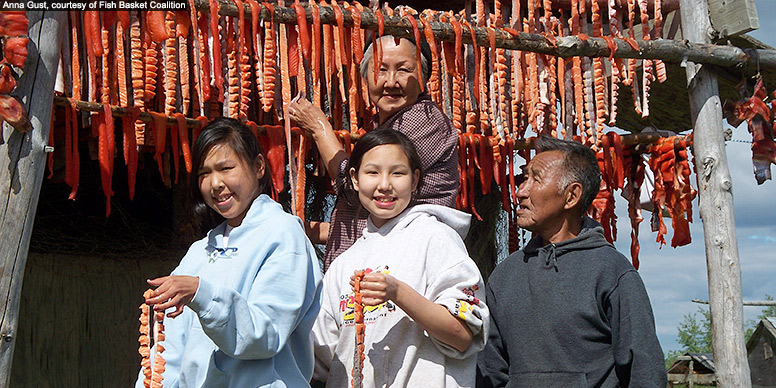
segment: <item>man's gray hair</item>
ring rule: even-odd
[[[371,42],[367,47],[364,53],[364,56],[360,64],[360,75],[366,80],[369,73],[370,65],[373,69],[373,45]],[[429,60],[423,55],[421,55],[421,65],[423,77],[422,81],[425,85],[430,75],[429,68]],[[394,36],[390,35],[384,35],[378,40],[380,41],[388,39],[394,39]],[[411,44],[415,49],[415,43],[405,38],[400,38]]]
[[[542,152],[556,150],[561,152],[565,155],[561,165],[561,175],[558,181],[559,191],[562,192],[572,183],[577,182],[581,184],[582,188],[582,195],[580,199],[581,208],[580,209],[581,214],[587,211],[600,189],[601,175],[595,152],[588,147],[578,142],[559,139],[545,135],[539,135],[534,143],[537,154]]]

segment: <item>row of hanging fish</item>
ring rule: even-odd
[[[296,214],[303,218],[305,199],[305,165],[318,163],[312,145],[282,118],[292,96],[302,94],[328,114],[348,150],[351,137],[371,128],[374,109],[369,100],[366,86],[358,71],[365,45],[384,33],[384,16],[402,17],[410,22],[417,42],[425,38],[433,52],[427,92],[447,113],[460,133],[461,187],[458,206],[474,213],[474,170],[479,170],[483,194],[489,192],[492,180],[499,185],[505,210],[511,213],[515,205],[515,145],[525,137],[527,129],[564,138],[575,138],[597,150],[602,146],[604,125],[616,123],[616,105],[620,84],[629,85],[633,91],[636,111],[647,116],[650,81],[665,79],[665,67],[661,61],[605,58],[562,58],[495,47],[495,28],[514,34],[525,32],[543,34],[550,43],[558,36],[601,37],[608,40],[613,54],[617,47],[611,38],[621,38],[636,46],[634,24],[641,23],[644,40],[661,38],[662,11],[660,1],[630,0],[626,2],[608,1],[606,10],[599,9],[599,2],[571,1],[571,11],[552,10],[550,1],[495,3],[491,14],[482,0],[475,3],[475,14],[432,11],[418,12],[406,6],[365,10],[360,3],[293,3],[297,24],[285,24],[260,18],[263,9],[274,15],[273,3],[235,0],[238,17],[219,15],[221,2],[210,0],[208,10],[198,11],[192,1],[189,11],[101,11],[70,12],[70,33],[63,43],[64,94],[73,102],[66,112],[66,182],[72,186],[71,199],[76,195],[78,182],[78,100],[102,104],[101,112],[89,113],[93,136],[99,138],[98,157],[109,214],[113,163],[117,143],[111,106],[126,108],[120,131],[132,198],[139,150],[152,151],[165,180],[177,179],[181,155],[187,172],[191,171],[189,146],[202,126],[215,116],[230,116],[245,122],[257,133],[267,151],[276,193],[283,190],[286,167]],[[450,23],[456,33],[454,42],[436,40],[430,22]],[[487,29],[490,45],[463,45],[463,34],[475,35],[472,26]],[[361,12],[373,12],[378,22],[378,31],[367,31],[360,27]],[[321,6],[332,8],[337,24],[321,24]],[[137,119],[142,111],[154,118],[149,124]],[[174,175],[162,166],[172,158]],[[201,125],[192,127],[186,118],[196,117]],[[609,20],[609,35],[604,35],[603,18]],[[345,25],[344,14],[350,13],[353,25]],[[602,214],[613,214],[613,200],[608,206]],[[623,20],[627,20],[628,34],[624,35]],[[379,64],[379,49],[374,59]]]
[[[776,120],[776,90],[772,94],[773,98],[770,102],[770,108],[765,101],[768,97],[762,77],[758,76],[753,92],[750,97],[745,79],[738,86],[740,99],[735,101],[726,100],[723,109],[724,115],[730,125],[736,127],[744,121],[747,122],[749,132],[752,134],[752,155],[754,175],[757,183],[761,184],[771,179],[770,164],[776,164],[776,143],[774,139]]]
[[[518,139],[523,137],[527,128],[531,128],[533,132],[568,138],[579,135],[583,143],[596,147],[605,125],[615,126],[620,85],[631,86],[635,111],[643,117],[649,116],[649,91],[652,80],[666,81],[665,64],[660,60],[614,59],[617,48],[614,38],[623,39],[636,49],[635,30],[640,23],[643,40],[662,39],[663,15],[661,1],[644,0],[606,1],[607,9],[601,9],[598,1],[591,1],[589,10],[585,0],[570,0],[570,12],[552,8],[552,0],[527,0],[523,9],[520,1],[505,2],[495,1],[492,13],[487,12],[485,1],[476,0],[474,14],[466,17],[465,12],[457,14],[423,11],[419,17],[424,26],[424,33],[430,29],[426,21],[439,21],[452,24],[456,42],[442,42],[438,45],[428,38],[434,55],[432,77],[428,84],[432,97],[445,107],[455,126],[462,132],[498,135],[502,141],[508,136]],[[516,36],[519,32],[541,34],[552,45],[558,36],[575,36],[585,41],[591,36],[607,40],[611,54],[610,58],[564,58],[529,52],[507,50],[495,47],[495,28]],[[484,47],[476,44],[463,48],[460,41],[467,30],[474,41],[472,26],[486,29],[489,36],[489,45]],[[604,30],[604,18],[608,23],[608,36]],[[622,24],[627,19],[627,36]],[[642,75],[639,81],[639,65]]]
[[[32,128],[23,104],[16,98],[9,95],[17,87],[17,80],[27,58],[27,46],[29,42],[28,34],[28,19],[23,11],[2,11],[0,15],[0,44],[2,55],[0,62],[0,144],[4,144],[2,121],[6,122],[17,130],[25,132]]]

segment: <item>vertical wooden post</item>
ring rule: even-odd
[[[752,387],[744,340],[741,275],[733,210],[732,184],[728,167],[722,127],[722,113],[716,73],[709,66],[686,62],[686,69],[693,124],[693,148],[699,194],[699,212],[703,223],[709,287],[712,341],[718,386],[730,388],[747,388]],[[711,29],[707,0],[680,0],[683,37],[694,43],[711,43],[710,35]]]
[[[12,132],[4,146],[0,146],[0,242],[0,301],[2,309],[2,318],[0,322],[0,387],[8,387],[13,353],[16,340],[17,318],[23,277],[34,218],[46,163],[45,147],[48,141],[53,103],[53,90],[61,49],[61,39],[65,32],[67,12],[28,11],[30,42],[23,75],[17,87],[16,94],[21,97],[27,109],[34,130],[28,133]],[[10,133],[7,127],[4,132]]]

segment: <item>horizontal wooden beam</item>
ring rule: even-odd
[[[730,68],[737,68],[751,72],[762,70],[776,71],[776,50],[750,49],[746,50],[736,47],[694,43],[664,39],[637,41],[638,51],[624,40],[615,38],[617,47],[614,57],[621,58],[658,59],[668,63],[684,63],[688,61]],[[611,55],[605,39],[591,37],[585,40],[575,36],[556,37],[556,44],[552,44],[548,38],[541,34],[525,33],[512,34],[501,28],[495,28],[496,47],[564,57],[580,56],[589,57],[607,57]],[[384,16],[385,33],[402,37],[413,37],[411,23],[403,17],[397,16]],[[451,23],[430,22],[436,39],[454,43],[455,35]],[[293,8],[276,6],[274,10],[274,21],[278,23],[296,24],[296,14]],[[376,17],[372,11],[366,9],[361,14],[361,28],[371,30],[377,30],[378,26]],[[239,14],[233,2],[226,0],[217,0],[221,5],[219,15],[235,17]],[[336,24],[333,9],[329,6],[319,6],[320,16],[322,24]],[[488,28],[474,27],[476,43],[481,46],[489,46]],[[193,0],[197,9],[202,12],[209,12],[208,0]],[[463,26],[462,42],[472,44],[469,27]],[[343,8],[345,26],[353,26],[351,13]],[[259,15],[262,20],[270,20],[269,10],[262,5]],[[312,23],[312,15],[309,6],[305,6],[307,21]],[[250,6],[246,3],[244,13],[250,18]],[[421,32],[423,27],[419,25]]]
[[[674,383],[688,383],[692,381],[695,384],[710,384],[718,382],[714,374],[683,374],[669,373],[667,376],[669,382]]]
[[[77,109],[82,111],[97,112],[103,111],[103,105],[99,103],[78,100],[74,102]],[[124,117],[129,115],[127,111],[124,107],[116,106],[110,106],[114,117]],[[54,104],[59,106],[68,107],[71,105],[70,99],[62,96],[56,96],[54,99]],[[190,118],[186,118],[187,127],[196,128],[200,128],[200,122],[196,119]],[[152,116],[146,112],[141,112],[138,118],[138,120],[151,123],[153,120]],[[167,116],[168,125],[177,125],[177,121],[175,117],[171,116]]]
[[[745,306],[776,306],[776,301],[744,301],[743,304]],[[709,304],[709,300],[693,299],[692,300],[693,303],[702,304]]]

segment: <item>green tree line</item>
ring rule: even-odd
[[[713,353],[711,334],[711,330],[710,313],[708,307],[699,307],[696,312],[686,314],[683,321],[678,325],[678,337],[677,341],[682,347],[677,350],[671,350],[666,353],[665,360],[666,368],[670,367],[678,356],[688,353]],[[747,342],[753,333],[760,320],[769,317],[776,317],[776,306],[768,306],[757,316],[757,320],[750,319],[745,322],[745,338]],[[775,298],[767,293],[765,299],[772,302]]]

